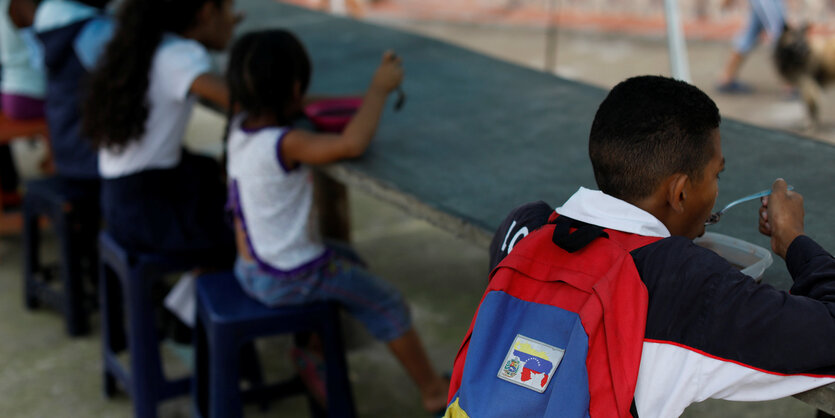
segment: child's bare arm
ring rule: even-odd
[[[229,89],[224,79],[217,75],[209,73],[205,73],[198,76],[192,83],[189,92],[209,102],[223,110],[228,110],[229,106]]]
[[[299,130],[290,131],[282,142],[282,155],[286,163],[292,166],[299,162],[310,164],[325,164],[343,159],[356,157],[361,155],[369,145],[375,133],[388,94],[399,85],[403,77],[403,71],[400,65],[400,59],[389,51],[384,54],[382,62],[378,68],[366,93],[360,108],[341,134],[322,134]]]

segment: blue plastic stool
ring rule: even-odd
[[[99,198],[99,184],[97,180],[70,180],[57,177],[51,177],[27,182],[23,200],[24,282],[24,302],[27,309],[36,309],[42,302],[61,311],[65,318],[67,333],[72,336],[84,335],[90,330],[89,315],[95,308],[95,291],[97,272],[97,251],[96,238],[100,223]],[[49,284],[53,278],[52,269],[42,263],[40,257],[40,218],[48,218],[59,240],[59,275],[62,286],[59,290]]]
[[[355,413],[350,384],[347,375],[347,365],[342,342],[337,305],[332,303],[314,303],[296,307],[268,308],[244,293],[231,271],[200,276],[197,282],[197,320],[195,328],[195,357],[196,361],[194,391],[195,410],[198,416],[209,418],[241,417],[242,413],[242,400],[249,394],[240,392],[238,361],[240,348],[260,337],[307,332],[315,332],[322,337],[326,367],[327,412],[329,416],[354,417]],[[292,388],[291,381],[271,385],[272,391],[262,388],[258,390],[261,401],[266,392],[277,398],[300,393]]]
[[[190,376],[170,381],[164,375],[159,347],[159,336],[155,315],[156,308],[151,295],[152,285],[170,273],[186,271],[195,267],[195,261],[171,258],[153,254],[130,253],[124,249],[106,231],[99,234],[100,276],[99,292],[100,296],[103,348],[104,391],[107,398],[115,394],[117,379],[133,399],[134,417],[157,417],[157,404],[167,399],[189,393],[191,381]],[[117,354],[126,348],[129,352],[130,362],[129,372],[119,363]],[[124,326],[126,313],[127,319],[127,330]]]

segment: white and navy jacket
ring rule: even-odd
[[[43,46],[43,59],[47,72],[47,87],[45,101],[45,110],[50,132],[50,141],[57,172],[63,176],[75,178],[99,178],[98,153],[81,131],[81,105],[89,73],[96,65],[106,45],[112,37],[115,27],[113,20],[101,10],[70,0],[47,0],[40,5],[35,16],[34,28]]]
[[[741,401],[763,401],[792,395],[835,381],[835,259],[809,237],[801,236],[791,243],[786,256],[786,264],[795,284],[788,293],[768,285],[756,283],[713,252],[698,246],[685,237],[671,236],[662,223],[645,211],[601,192],[581,188],[556,212],[573,219],[615,230],[664,238],[630,253],[649,295],[646,329],[634,402],[640,418],[679,416],[689,404],[711,398]],[[546,223],[552,210],[544,201],[520,206],[510,214],[497,232],[491,245],[491,268],[495,267],[519,239]]]

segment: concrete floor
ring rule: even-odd
[[[801,101],[790,96],[787,88],[779,79],[773,64],[769,48],[765,46],[756,48],[741,67],[740,80],[752,86],[754,90],[751,94],[720,94],[714,88],[730,52],[730,43],[715,41],[690,41],[687,45],[692,83],[710,95],[716,102],[723,117],[728,117],[766,127],[793,132],[835,144],[835,90],[824,91],[820,127],[816,130],[808,129],[805,108]],[[628,77],[649,74],[670,76],[668,52],[665,39],[652,37],[587,31],[556,31],[556,67],[548,69],[561,77],[580,81],[607,89]],[[455,24],[420,21],[377,22],[441,39],[497,58],[545,71],[545,33],[541,29],[510,26],[499,27],[479,24]],[[408,61],[404,66],[408,72]]]
[[[21,240],[17,237],[4,237],[0,242],[0,359],[0,417],[126,417],[131,415],[130,401],[124,394],[112,400],[104,399],[101,392],[100,342],[97,321],[92,336],[70,339],[64,334],[62,318],[51,310],[26,311],[23,307],[21,284]],[[419,220],[407,217],[394,208],[382,205],[361,193],[354,192],[351,196],[353,239],[356,247],[375,272],[391,280],[409,299],[413,316],[431,359],[439,370],[448,370],[483,290],[488,260],[483,250],[451,237]],[[419,405],[417,392],[393,357],[354,323],[349,325],[355,348],[348,354],[357,410],[362,417],[387,417],[393,408],[398,411],[394,416],[425,416]],[[270,376],[286,376],[289,339],[277,338],[265,341],[261,346],[261,355]],[[298,398],[275,403],[266,415],[254,408],[248,410],[247,416],[305,416],[306,402]],[[160,413],[165,417],[188,417],[190,411],[187,397],[165,403]],[[166,353],[167,366],[173,371],[183,371],[182,363],[176,355]]]
[[[417,328],[437,369],[448,370],[469,323],[486,281],[487,251],[456,239],[422,221],[405,216],[398,210],[352,189],[350,197],[354,244],[374,271],[394,283],[409,299]],[[106,401],[101,394],[100,350],[97,326],[91,336],[67,339],[59,314],[46,310],[28,312],[23,308],[21,286],[21,240],[17,236],[0,237],[0,417],[130,417],[130,401],[125,395]],[[757,50],[743,70],[743,78],[758,88],[755,94],[744,96],[719,96],[712,91],[713,82],[726,58],[727,45],[723,43],[691,43],[690,58],[694,82],[717,100],[723,115],[781,129],[803,129],[803,111],[799,102],[782,100],[783,90],[772,70],[765,50]],[[581,33],[559,33],[556,73],[608,88],[631,74],[668,74],[665,45],[661,40]],[[357,409],[362,417],[424,417],[415,388],[383,346],[370,340],[360,332],[352,332],[355,348],[348,354]],[[455,42],[498,57],[534,67],[542,68],[542,31],[478,26],[399,22],[398,26]],[[684,417],[814,417],[815,411],[793,397],[770,402],[748,403],[709,401],[693,405],[685,412]],[[196,112],[188,134],[190,145],[216,152],[223,121],[206,111]],[[287,340],[270,339],[259,346],[269,375],[279,375],[287,372]],[[249,407],[246,416],[306,416],[304,400],[296,399],[274,403],[268,414]],[[190,416],[189,399],[182,398],[166,403],[161,411],[163,417]],[[831,142],[835,128],[835,107],[823,105],[824,129],[814,135]],[[25,160],[38,153],[16,145],[16,154]],[[171,369],[184,369],[176,355],[165,356]]]

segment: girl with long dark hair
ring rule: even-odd
[[[193,107],[199,97],[224,108],[228,103],[228,90],[222,77],[212,74],[209,49],[220,50],[225,48],[240,17],[233,12],[233,0],[126,0],[118,12],[116,30],[90,80],[90,89],[83,108],[83,130],[99,150],[99,166],[102,179],[102,209],[107,228],[118,242],[131,250],[194,255],[205,266],[229,265],[234,258],[234,241],[231,231],[223,220],[224,188],[218,164],[212,159],[191,154],[182,149],[183,135]]]

